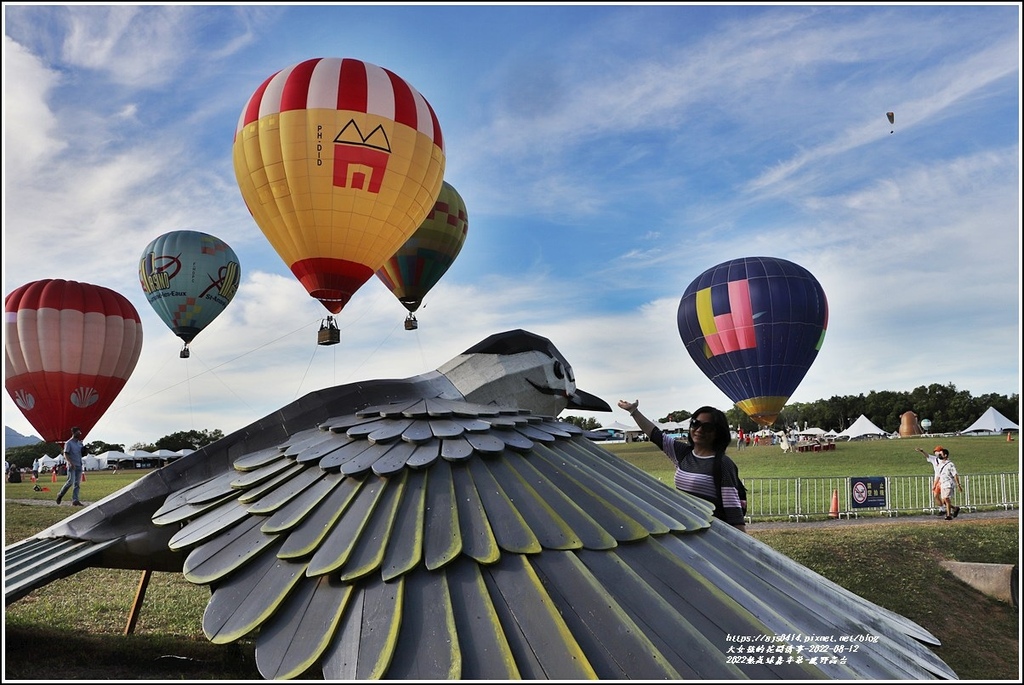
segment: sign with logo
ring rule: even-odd
[[[884,507],[886,503],[886,488],[885,477],[850,477],[852,508]]]

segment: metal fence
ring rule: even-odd
[[[884,505],[871,507],[855,507],[851,490],[852,477],[805,478],[789,479],[758,478],[744,479],[748,505],[747,522],[784,519],[797,520],[816,518],[844,518],[864,516],[896,516],[900,514],[934,514],[937,510],[932,493],[933,476],[916,475],[884,477]],[[964,491],[955,493],[953,502],[968,512],[983,509],[1019,509],[1021,498],[1020,473],[961,474],[960,475]]]

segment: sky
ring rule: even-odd
[[[493,333],[522,328],[549,338],[572,364],[579,387],[608,401],[613,413],[565,412],[607,423],[632,421],[614,403],[634,399],[651,419],[708,404],[727,409],[733,404],[697,367],[684,348],[675,321],[680,298],[694,278],[719,263],[746,256],[780,257],[802,265],[820,281],[829,301],[828,329],[820,352],[789,402],[952,384],[972,394],[1019,394],[1021,377],[1021,7],[1018,3],[953,5],[435,4],[35,5],[4,3],[4,113],[3,276],[5,295],[27,282],[58,277],[110,287],[132,301],[144,324],[144,346],[133,376],[85,440],[134,445],[188,430],[232,432],[319,388],[377,378],[403,378],[431,371]],[[238,190],[230,157],[234,131],[245,102],[270,74],[312,57],[353,57],[392,70],[418,89],[437,114],[445,139],[445,178],[466,201],[470,229],[459,257],[418,309],[419,330],[404,330],[405,309],[378,279],[368,281],[337,316],[341,345],[316,346],[316,331],[329,312],[302,287],[253,221]],[[190,344],[191,358],[179,359],[181,343],[148,303],[138,280],[138,260],[151,239],[180,228],[207,232],[227,242],[239,257],[243,278],[233,302]],[[4,392],[4,424],[25,435],[38,434]]]

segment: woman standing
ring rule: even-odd
[[[731,441],[731,433],[727,418],[721,410],[708,406],[701,407],[692,415],[687,439],[683,440],[664,435],[660,428],[638,410],[638,401],[630,402],[621,399],[617,406],[627,411],[641,429],[663,450],[676,466],[674,481],[676,488],[715,504],[714,516],[745,532],[743,509],[740,494],[741,483],[736,464],[725,453]]]

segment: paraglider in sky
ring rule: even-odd
[[[141,353],[143,337],[141,320],[135,308],[124,296],[105,287],[60,279],[47,279],[27,283],[5,297],[5,387],[13,400],[44,441],[59,442],[68,439],[72,427],[79,426],[84,437],[103,415],[123,388],[135,367]]]
[[[891,125],[894,125],[894,112],[890,111],[888,113],[887,111],[887,116],[888,120]],[[892,135],[893,131],[893,130],[889,131]]]
[[[464,201],[457,191],[448,182],[443,182],[441,190],[430,213],[416,231],[396,253],[392,255],[376,273],[379,278],[409,312],[405,325],[406,330],[415,330],[418,326],[415,313],[422,303],[423,298],[448,270],[461,250],[468,232],[468,219]]]
[[[233,144],[234,169],[241,194],[257,225],[306,290],[333,314],[338,314],[354,294],[413,233],[433,207],[443,180],[445,154],[441,129],[435,113],[424,97],[402,78],[381,67],[355,59],[321,58],[307,60],[278,72],[261,84],[242,109]]]
[[[710,268],[695,279],[685,290],[678,307],[677,324],[684,346],[698,367],[748,416],[763,427],[771,425],[805,375],[821,347],[827,326],[828,308],[824,291],[813,275],[803,267],[784,259],[765,257],[747,257],[726,262]]]
[[[172,332],[184,341],[184,346],[179,356],[186,359],[189,355],[189,343],[227,307],[237,291],[241,276],[239,260],[229,245],[217,237],[195,230],[178,230],[163,234],[148,244],[140,257],[138,270],[140,283],[149,303]]]

